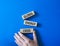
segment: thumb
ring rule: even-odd
[[[33,40],[37,42],[36,34],[34,30],[33,33]]]

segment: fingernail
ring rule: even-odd
[[[15,35],[14,38],[16,39]]]
[[[18,32],[21,37],[23,35],[19,32]]]
[[[17,33],[15,33],[15,36],[17,36]]]

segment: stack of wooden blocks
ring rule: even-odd
[[[35,13],[36,12],[32,11],[28,13],[27,13],[23,15],[22,14],[22,18],[24,21],[24,25],[33,26],[37,26],[37,22],[26,20],[27,19],[35,15]],[[24,33],[31,33],[35,30],[32,28],[24,28],[19,30],[21,31],[19,32]]]

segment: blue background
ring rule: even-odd
[[[17,46],[14,41],[14,37],[13,39],[14,33],[17,33],[18,32],[20,28],[30,28],[28,27],[34,28],[37,34],[37,38],[38,40],[39,46],[41,45],[42,46],[60,46],[60,1],[58,0],[0,0],[0,46]],[[38,27],[25,26],[23,23],[23,20],[21,16],[26,13],[32,11],[33,9],[36,13],[36,15],[30,18],[29,19],[29,20],[38,22]]]

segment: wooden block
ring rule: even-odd
[[[28,13],[23,15],[22,16],[23,19],[26,19],[30,17],[35,15],[34,11],[32,11]]]
[[[34,29],[33,31],[33,28],[24,28],[19,30],[21,31],[19,32],[24,33],[33,33]]]
[[[37,22],[30,21],[28,20],[24,20],[24,24],[26,25],[33,26],[37,26]]]

